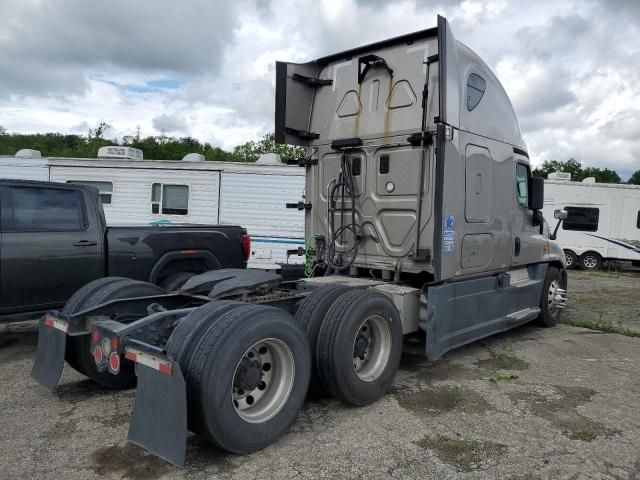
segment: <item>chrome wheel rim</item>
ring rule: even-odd
[[[597,265],[597,258],[592,255],[590,255],[583,258],[583,265],[588,268],[595,268]]]
[[[259,341],[246,350],[237,365],[233,376],[231,388],[233,405],[236,412],[244,421],[251,423],[263,423],[271,419],[282,409],[289,397],[293,386],[295,371],[295,364],[291,350],[284,342],[278,339],[268,338]]]
[[[548,310],[551,316],[555,316],[558,311],[559,311],[558,306],[556,300],[556,294],[559,288],[559,284],[558,280],[553,279],[550,283],[548,293]]]
[[[388,363],[391,353],[391,329],[386,319],[380,315],[374,315],[367,317],[359,328],[354,340],[353,347],[353,364],[355,372],[362,381],[371,382],[377,379],[384,371]]]

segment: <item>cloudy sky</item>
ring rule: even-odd
[[[456,37],[479,53],[498,75],[512,99],[534,163],[549,159],[577,158],[586,165],[614,168],[625,177],[640,167],[640,0],[594,0],[482,1],[286,0],[107,0],[99,2],[83,0],[0,0],[0,125],[12,132],[57,132],[83,133],[102,120],[112,125],[109,136],[133,135],[139,125],[142,135],[192,136],[227,149],[273,130],[274,60],[304,61],[347,48],[434,26],[438,12],[448,18]]]

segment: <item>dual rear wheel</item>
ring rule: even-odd
[[[366,405],[381,398],[393,380],[399,365],[402,347],[402,329],[399,314],[391,300],[381,293],[338,285],[328,285],[315,290],[302,301],[296,313],[296,318],[307,334],[313,357],[312,392],[334,396],[351,405]]]

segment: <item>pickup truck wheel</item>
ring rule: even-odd
[[[67,302],[62,310],[62,314],[67,315],[71,315],[90,307],[89,300],[93,297],[95,292],[107,286],[116,282],[120,282],[130,280],[123,277],[104,277],[88,283],[75,292]],[[65,352],[65,359],[69,365],[81,374],[87,375],[78,359],[78,337],[67,337],[67,342]]]
[[[537,320],[538,325],[545,327],[552,327],[556,325],[562,310],[562,306],[558,306],[564,302],[563,297],[566,292],[566,285],[564,285],[561,273],[557,268],[550,266],[547,271],[543,287],[540,303],[540,308],[541,312]]]
[[[351,290],[341,295],[330,307],[319,333],[317,349],[318,369],[320,380],[325,390],[347,403],[359,406],[369,404],[381,398],[392,382],[400,362],[402,346],[402,328],[399,313],[391,300],[381,293],[361,290]]]
[[[159,282],[159,286],[168,292],[172,292],[178,290],[188,280],[197,274],[193,272],[180,272],[166,276],[168,277],[163,278],[161,282]]]
[[[308,342],[302,330],[290,314],[274,307],[258,305],[244,305],[224,314],[205,331],[191,361],[192,373],[191,382],[195,388],[191,390],[200,404],[204,432],[211,441],[221,448],[234,453],[247,453],[262,449],[272,443],[284,433],[294,421],[306,397],[311,369],[311,356]]]
[[[126,360],[122,360],[120,371],[117,376],[106,372],[98,372],[91,350],[90,335],[82,335],[76,337],[72,337],[74,345],[71,350],[75,358],[69,364],[73,367],[75,362],[79,367],[78,371],[89,377],[97,383],[112,389],[125,389],[135,387],[136,379],[133,363]],[[164,294],[164,290],[157,286],[149,283],[125,278],[112,282],[108,282],[92,292],[86,299],[79,311],[96,306],[107,301],[126,298]]]
[[[313,291],[306,297],[302,301],[296,310],[295,317],[298,323],[305,332],[310,346],[312,357],[312,372],[309,390],[310,393],[320,396],[327,393],[323,388],[320,382],[317,370],[316,350],[319,332],[323,321],[328,310],[338,297],[350,289],[350,287],[343,285],[335,284],[321,287]]]

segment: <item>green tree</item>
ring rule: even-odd
[[[243,162],[254,162],[262,155],[268,153],[274,153],[279,155],[285,164],[288,160],[294,160],[305,155],[305,149],[302,147],[278,144],[275,141],[275,133],[269,133],[263,137],[258,141],[249,141],[235,147],[232,153],[232,157],[234,161]]]
[[[543,162],[542,166],[533,170],[533,175],[547,178],[549,173],[560,172],[571,173],[573,181],[582,175],[582,168],[581,163],[573,158],[571,158],[566,161],[548,160]],[[579,178],[580,181],[583,178]]]
[[[7,133],[6,129],[2,126],[0,124],[0,135],[6,135]]]
[[[636,185],[640,185],[640,170],[636,170],[631,176],[627,182],[629,184]]]
[[[602,169],[595,167],[588,167],[582,170],[582,179],[590,177],[594,177],[597,183],[621,183],[621,179],[617,172],[606,168]]]

